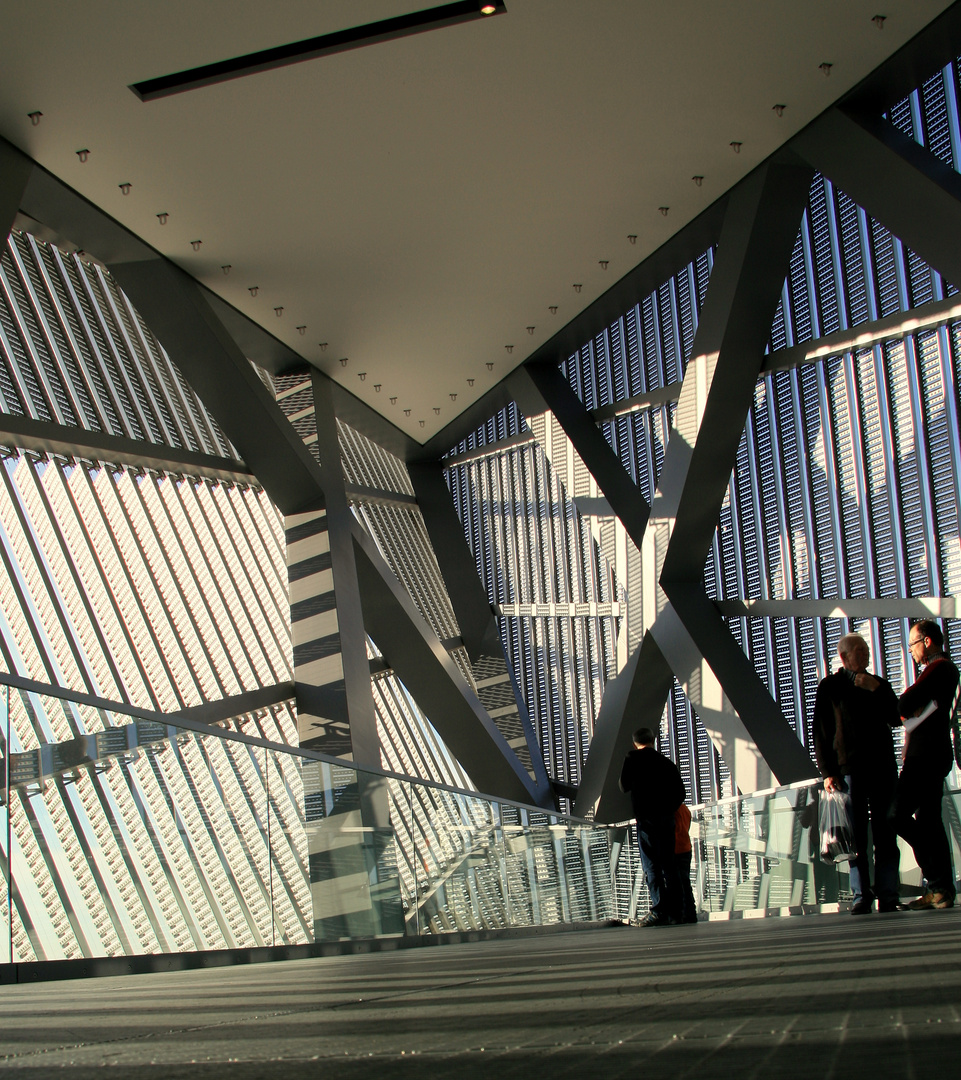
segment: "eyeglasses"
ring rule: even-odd
[[[926,638],[917,638],[913,640],[909,639],[908,644],[909,649],[917,645],[923,645]]]

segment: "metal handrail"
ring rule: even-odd
[[[617,827],[497,796],[462,788],[369,765],[361,766],[351,760],[222,728],[175,713],[162,713],[104,699],[55,685],[43,683],[0,671],[0,684],[44,696],[54,697],[106,711],[193,732],[205,736],[213,736],[309,760],[318,761],[357,772],[413,784],[549,816],[563,822],[603,829]],[[294,683],[284,683],[277,687],[290,687],[291,692],[273,703],[294,700]]]

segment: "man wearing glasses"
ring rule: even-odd
[[[911,845],[926,883],[924,894],[907,905],[910,909],[944,909],[954,906],[956,892],[949,845],[942,821],[942,800],[944,780],[953,765],[952,728],[956,726],[959,680],[959,671],[943,651],[943,635],[937,624],[930,620],[922,620],[911,627],[908,644],[912,658],[922,669],[919,679],[899,698],[899,710],[906,730],[904,760],[895,797],[895,826],[897,833]],[[955,733],[956,750],[961,757],[961,746]]]

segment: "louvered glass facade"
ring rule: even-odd
[[[0,262],[0,379],[6,435],[0,477],[0,557],[3,561],[0,633],[3,669],[13,684],[4,686],[4,756],[9,775],[4,801],[5,910],[12,960],[42,960],[304,941],[312,930],[299,764],[235,742],[169,727],[164,721],[194,707],[291,681],[291,662],[282,520],[257,483],[198,476],[159,464],[168,447],[220,462],[219,472],[244,471],[237,454],[108,274],[96,265],[14,231]],[[281,743],[291,742],[297,727],[291,700],[222,720],[224,728]],[[139,448],[158,465],[131,464]],[[38,437],[63,451],[34,449]],[[261,829],[273,817],[272,841]]]
[[[846,598],[957,597],[959,543],[961,324],[946,320],[924,332],[895,332],[875,345],[766,375],[759,382],[704,575],[707,594],[716,601]],[[605,684],[640,640],[631,615],[643,602],[639,551],[618,537],[617,523],[585,504],[590,478],[557,422],[525,417],[512,405],[451,451],[447,479],[538,730],[554,777],[577,783]],[[711,247],[572,354],[562,366],[568,381],[649,504],[655,496],[680,389],[717,250]],[[815,175],[770,335],[769,366],[776,366],[778,352],[834,332],[916,311],[920,304],[948,304],[957,290],[821,174]],[[834,663],[841,634],[860,631],[872,646],[876,668],[900,690],[915,678],[906,650],[908,618],[745,617],[728,616],[727,624],[803,744],[810,747],[815,686]],[[961,164],[958,105],[959,69],[957,62],[936,73],[888,114],[895,125],[956,170]],[[731,776],[677,683],[662,716],[662,746],[677,761],[694,802],[731,795]],[[945,619],[947,647],[958,655],[961,629],[956,618]]]
[[[473,783],[371,640],[367,646],[383,767],[395,777],[376,777],[321,755],[299,755],[284,520],[111,276],[99,265],[16,231],[0,262],[0,408],[6,433],[0,469],[0,557],[3,561],[0,637],[5,684],[0,689],[4,784],[2,816],[4,961],[21,962],[278,945],[381,933],[426,933],[608,917],[612,910],[609,840],[603,831],[563,825],[553,816],[469,796]],[[428,626],[447,644],[465,680],[477,685],[403,462],[343,423],[338,435],[351,503]],[[259,373],[307,445],[317,452],[311,395],[302,377],[275,378]],[[371,830],[358,808],[374,789],[386,792],[389,826]],[[279,701],[233,715],[229,702],[272,687]],[[215,702],[224,702],[212,733],[189,718]],[[513,695],[497,720],[512,736]],[[355,909],[358,871],[371,899]],[[448,785],[405,783],[407,774]]]

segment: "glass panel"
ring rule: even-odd
[[[0,945],[0,954],[5,962],[12,963],[14,956],[12,932],[10,916],[11,908],[11,890],[12,880],[9,856],[11,845],[11,821],[8,809],[8,796],[10,784],[9,768],[10,764],[9,746],[10,742],[10,688],[4,685],[0,690],[0,738],[2,738],[2,782],[3,788],[0,794],[0,845],[3,849],[0,853],[0,934],[2,938]]]
[[[808,785],[722,800],[695,811],[691,829],[695,852],[696,891],[700,896],[703,910],[707,912],[791,907],[836,901],[847,892],[847,873],[820,862],[817,853],[817,805],[813,786]]]
[[[845,902],[852,898],[846,863],[831,866],[820,861],[818,850],[817,797],[820,784],[816,782],[723,800],[694,809],[691,834],[694,848],[694,890],[703,912],[774,911]],[[948,776],[943,811],[955,867],[961,866],[961,796],[956,769]],[[912,849],[900,840],[900,882],[906,894],[920,888],[921,876]]]
[[[611,830],[573,823],[546,813],[463,795],[411,786],[416,838],[416,896],[406,895],[408,932],[424,934],[607,919],[614,916],[614,892],[611,879]],[[418,800],[431,799],[431,812],[418,824]]]
[[[382,777],[323,761],[307,760],[303,763],[304,800],[312,914],[312,937],[317,941],[404,934],[404,921],[395,840],[390,821],[388,781]]]
[[[10,816],[4,823],[4,854],[12,849],[12,927],[6,934],[15,961],[172,952],[312,941],[300,758],[240,742],[138,720],[52,744],[38,738],[70,721],[75,730],[91,719],[59,699],[14,690],[11,697]]]
[[[610,830],[401,778],[382,776],[299,752],[252,745],[222,729],[203,733],[15,689],[3,691],[4,776],[9,769],[10,811],[7,815],[5,783],[2,821],[4,873],[3,921],[5,957],[15,961],[186,951],[530,925],[611,918],[617,907],[612,880]]]
[[[951,851],[952,863],[955,873],[955,880],[961,875],[961,771],[956,764],[946,779],[946,797],[943,803],[943,817]]]
[[[632,823],[604,827],[423,782],[373,773],[297,750],[258,745],[229,730],[198,731],[95,709],[4,686],[0,691],[3,785],[0,801],[0,962],[177,952],[639,918],[649,906]],[[847,869],[822,864],[817,854],[817,783],[734,797],[692,810],[693,879],[699,912],[774,911],[835,903],[850,898]],[[956,863],[961,863],[961,793],[953,773],[943,808]],[[902,848],[902,883],[910,888],[921,882],[911,852]]]

